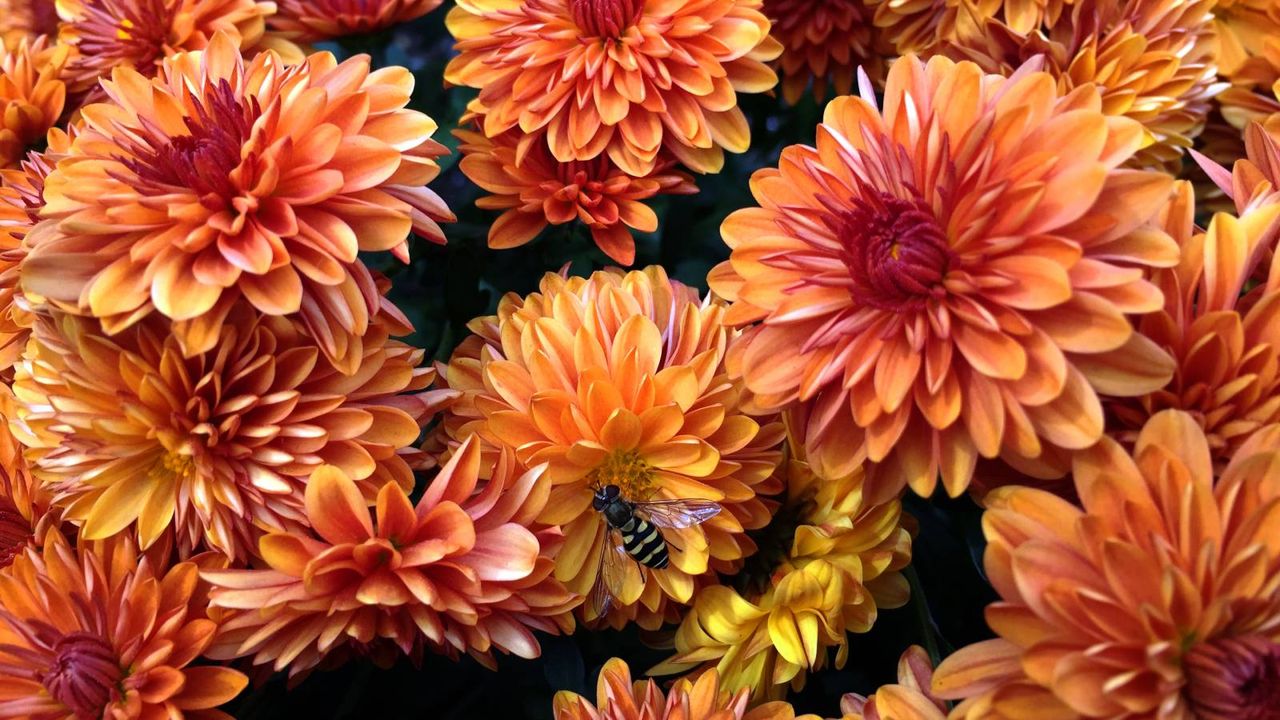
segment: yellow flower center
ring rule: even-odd
[[[195,459],[190,455],[167,452],[162,455],[160,462],[153,466],[149,473],[149,480],[157,480],[170,479],[178,481],[189,480],[196,472]]]
[[[591,479],[594,487],[602,487],[610,485],[618,485],[622,497],[632,500],[643,500],[648,498],[654,493],[652,470],[637,452],[616,450],[609,454],[601,464],[592,472]]]

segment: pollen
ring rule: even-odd
[[[195,459],[190,455],[169,452],[164,454],[160,460],[152,469],[149,474],[152,479],[157,479],[167,478],[181,481],[190,479],[195,473]]]
[[[592,473],[593,486],[600,487],[617,484],[623,497],[634,500],[644,500],[654,493],[652,470],[637,452],[616,450],[608,455]]]

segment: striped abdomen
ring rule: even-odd
[[[641,564],[654,569],[662,569],[667,567],[669,563],[667,543],[658,528],[647,521],[633,515],[627,522],[618,528],[622,537],[624,550]]]

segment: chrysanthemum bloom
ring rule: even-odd
[[[723,357],[732,332],[723,324],[724,306],[701,300],[694,289],[668,279],[663,269],[655,265],[638,272],[604,271],[587,278],[546,274],[538,292],[523,298],[510,293],[499,304],[498,315],[476,319],[469,326],[475,334],[458,347],[442,375],[450,388],[464,393],[443,420],[446,431],[455,442],[475,433],[490,447],[512,449],[527,468],[547,462],[551,497],[540,521],[563,527],[567,542],[557,558],[556,575],[575,592],[586,596],[597,578],[600,553],[607,551],[604,515],[592,509],[593,488],[614,483],[629,500],[705,499],[719,503],[723,511],[700,526],[662,531],[670,545],[670,564],[666,569],[627,573],[625,587],[617,588],[609,622],[618,627],[632,618],[648,629],[679,620],[679,604],[690,602],[696,585],[714,581],[711,571],[731,572],[756,548],[744,531],[765,526],[771,513],[758,495],[778,492],[771,475],[780,457],[781,422],[751,419],[742,413],[743,393],[723,372]]]
[[[65,155],[75,130],[72,125],[72,136],[58,128],[51,129],[47,136],[47,148],[42,152],[30,152],[17,168],[0,169],[0,382],[12,383],[12,370],[26,344],[32,322],[26,300],[20,291],[20,267],[28,251],[22,240],[39,219],[39,212],[43,205],[43,190],[44,180],[58,160]]]
[[[646,177],[633,177],[620,170],[606,154],[590,160],[558,161],[547,147],[540,133],[523,135],[517,130],[508,130],[491,139],[479,131],[482,115],[477,115],[475,129],[460,128],[453,131],[460,141],[460,167],[470,180],[492,194],[477,200],[477,207],[504,211],[492,225],[488,235],[488,246],[497,249],[515,248],[532,240],[549,225],[560,225],[578,220],[588,228],[596,245],[618,264],[629,265],[635,261],[635,245],[630,229],[651,233],[658,228],[658,217],[643,201],[660,194],[690,194],[698,192],[690,176],[675,169],[673,160],[662,161]]]
[[[27,548],[0,576],[0,717],[75,720],[87,718],[141,719],[148,718],[230,718],[214,708],[234,698],[247,685],[247,677],[231,668],[189,665],[210,645],[216,624],[207,618],[197,600],[197,567],[184,562],[166,570],[153,565],[150,558],[139,555],[128,541],[118,539],[72,549],[61,535],[51,532],[42,548]]]
[[[824,668],[834,647],[836,668],[843,667],[849,653],[848,633],[866,633],[874,623],[880,608],[896,608],[908,602],[908,583],[899,571],[910,561],[911,538],[902,525],[901,504],[895,499],[877,505],[870,499],[861,469],[842,477],[818,478],[803,461],[788,459],[778,471],[787,482],[785,501],[764,533],[759,553],[748,561],[733,587],[718,585],[701,590],[675,636],[676,655],[653,670],[661,675],[699,666],[716,668],[725,686],[734,690],[750,688],[754,700],[783,697],[789,684],[797,690],[804,685],[807,671]]]
[[[270,28],[292,39],[304,42],[312,42],[356,34],[369,33],[418,18],[439,7],[441,0],[277,0],[277,12],[267,20]]]
[[[25,39],[32,40],[42,35],[56,35],[58,28],[58,20],[55,0],[0,0],[0,44],[5,44],[12,48]]]
[[[523,134],[545,129],[548,149],[558,161],[589,160],[605,153],[628,175],[641,178],[655,171],[662,148],[697,173],[719,172],[725,151],[743,153],[749,145],[749,129],[735,94],[766,92],[778,81],[766,63],[781,54],[782,47],[769,36],[770,22],[760,11],[761,0],[733,0],[646,2],[639,0],[462,0],[448,13],[447,24],[460,54],[445,69],[447,82],[480,88],[479,100],[488,108],[482,132],[492,138],[516,126]]]
[[[1260,122],[1272,135],[1280,135],[1280,102],[1274,86],[1280,81],[1280,34],[1263,38],[1261,50],[1246,59],[1232,75],[1232,85],[1221,93],[1217,99],[1221,115],[1237,130],[1244,130],[1251,122]],[[1228,164],[1232,158],[1218,158]]]
[[[623,660],[614,657],[605,664],[598,679],[596,704],[570,691],[559,691],[554,698],[555,720],[797,720],[790,703],[775,701],[748,710],[749,698],[745,688],[732,693],[723,689],[714,669],[704,673],[695,680],[679,679],[665,695],[653,680],[632,682],[631,671]],[[802,716],[807,719],[817,720],[813,716]]]
[[[1056,20],[1019,32],[997,18],[960,12],[955,34],[948,39],[944,50],[954,58],[976,61],[986,72],[1008,74],[1034,56],[1043,56],[1062,93],[1087,83],[1100,89],[1105,114],[1129,117],[1142,123],[1147,135],[1143,150],[1129,164],[1177,171],[1183,151],[1202,130],[1214,96],[1226,86],[1217,80],[1217,44],[1211,15],[1215,0],[1078,0],[1058,15]]]
[[[889,74],[882,114],[871,96],[839,98],[828,105],[815,148],[797,145],[784,150],[779,168],[757,171],[751,185],[760,207],[736,211],[721,227],[732,254],[708,279],[714,292],[734,301],[725,321],[751,325],[737,341],[727,360],[731,372],[742,375],[759,408],[781,409],[799,403],[794,424],[817,471],[824,476],[849,475],[866,458],[885,465],[870,471],[889,495],[905,480],[920,494],[932,493],[939,471],[950,495],[964,491],[979,455],[1029,465],[1049,446],[1084,449],[1103,434],[1103,413],[1096,392],[1131,396],[1158,389],[1169,379],[1173,363],[1154,344],[1135,334],[1125,315],[1160,309],[1161,293],[1144,278],[1144,266],[1172,266],[1179,256],[1173,239],[1145,223],[1168,199],[1172,179],[1160,173],[1118,169],[1142,141],[1137,122],[1102,114],[1098,91],[1087,85],[1059,98],[1052,76],[1024,68],[1009,78],[984,74],[975,65],[934,57],[926,66],[910,56],[895,63]]]
[[[40,542],[47,530],[56,522],[55,515],[50,513],[51,497],[47,490],[35,479],[23,454],[23,448],[9,429],[8,418],[13,414],[13,399],[9,389],[0,390],[0,568],[6,567],[32,542]]]
[[[1219,47],[1218,62],[1218,73],[1232,80],[1250,58],[1260,55],[1264,47],[1280,33],[1280,4],[1272,0],[1217,0],[1213,9],[1214,20]]]
[[[68,519],[82,525],[82,536],[98,540],[129,529],[146,549],[172,527],[183,556],[207,546],[242,560],[252,552],[260,529],[283,529],[304,522],[302,486],[313,470],[324,463],[336,465],[356,479],[370,501],[385,482],[409,489],[413,486],[410,448],[444,394],[421,391],[431,383],[433,370],[419,366],[424,352],[387,337],[409,329],[389,311],[370,327],[355,374],[339,373],[290,319],[260,315],[242,303],[233,310],[214,349],[185,359],[167,321],[155,315],[113,336],[104,335],[95,320],[57,313],[39,317],[14,385],[20,406],[15,430],[31,451],[34,472],[53,490]]]
[[[149,77],[157,73],[164,58],[177,53],[204,49],[218,31],[226,32],[242,49],[252,48],[263,39],[266,18],[277,9],[273,2],[258,0],[58,0],[59,42],[75,48],[77,52],[66,72],[66,80],[78,92],[94,89],[100,78],[110,77],[115,67],[132,68]]]
[[[873,23],[899,53],[924,53],[935,48],[942,37],[947,34],[954,25],[956,12],[954,7],[948,7],[948,0],[863,0],[873,12]]]
[[[349,646],[388,640],[412,656],[425,645],[451,655],[465,651],[492,668],[494,649],[531,659],[541,652],[532,630],[571,632],[574,623],[568,611],[575,599],[552,576],[551,554],[562,539],[557,529],[529,530],[548,497],[539,467],[519,475],[509,455],[487,470],[488,480],[478,487],[481,464],[480,443],[469,439],[439,472],[415,507],[402,487],[389,483],[380,490],[372,513],[356,484],[335,466],[317,468],[306,487],[306,513],[314,533],[271,533],[260,540],[260,553],[270,569],[207,571],[202,575],[212,583],[211,605],[236,612],[223,623],[211,657],[226,659],[243,655],[293,676],[311,669],[326,655]]]
[[[882,80],[888,60],[895,53],[885,34],[872,25],[873,11],[864,0],[765,0],[763,10],[773,23],[771,33],[785,49],[775,65],[782,73],[782,95],[789,104],[797,103],[812,83],[813,97],[820,103],[825,99],[829,86],[835,95],[849,94],[853,87],[855,73],[860,67],[876,80]]]
[[[1154,413],[1170,408],[1185,410],[1201,424],[1216,462],[1226,463],[1255,430],[1280,421],[1280,264],[1272,252],[1280,225],[1280,203],[1274,202],[1253,209],[1239,218],[1223,213],[1214,216],[1205,233],[1192,232],[1191,204],[1187,202],[1184,217],[1177,221],[1186,228],[1180,265],[1157,273],[1154,279],[1165,295],[1165,309],[1142,317],[1138,330],[1172,355],[1177,365],[1170,384],[1145,396],[1109,404],[1116,422],[1109,430],[1119,438],[1130,440]],[[1262,275],[1264,283],[1248,289],[1253,276]]]
[[[931,689],[933,666],[928,654],[920,646],[912,646],[901,655],[898,666],[898,683],[880,687],[870,698],[851,693],[842,696],[840,705],[844,720],[945,720],[947,708],[944,702],[934,696]]]
[[[408,232],[443,243],[438,221],[452,218],[441,199],[423,186],[440,171],[433,158],[447,151],[429,138],[437,126],[426,115],[405,108],[413,86],[412,73],[398,66],[370,72],[366,55],[338,63],[330,53],[316,53],[300,65],[288,65],[272,50],[244,62],[233,36],[220,32],[205,50],[166,58],[157,78],[149,81],[134,70],[119,67],[103,87],[113,101],[84,108],[84,125],[66,158],[45,181],[45,221],[27,237],[32,250],[23,267],[23,287],[65,310],[100,317],[108,334],[116,334],[155,311],[176,321],[173,328],[187,356],[210,350],[218,340],[223,320],[239,296],[268,315],[298,314],[326,356],[351,373],[360,362],[359,343],[380,303],[376,287],[356,252],[387,250],[406,261]]]
[[[0,42],[0,168],[14,167],[36,143],[40,142],[62,114],[66,97],[66,87],[60,76],[69,56],[69,48],[50,44],[46,36],[31,41],[21,40],[11,51]]]
[[[987,608],[987,621],[1000,638],[962,649],[941,663],[933,680],[934,693],[946,699],[970,698],[956,713],[967,718],[1023,718],[1028,707],[1045,717],[1125,718],[1270,719],[1280,705],[1280,521],[1280,425],[1260,430],[1241,446],[1215,484],[1210,446],[1198,422],[1185,412],[1167,411],[1155,415],[1140,433],[1131,457],[1111,438],[1076,456],[1073,472],[1083,509],[1034,488],[1004,488],[989,494],[983,524],[988,543],[985,555],[986,576],[1003,599]]]

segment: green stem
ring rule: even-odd
[[[911,601],[920,627],[924,642],[924,646],[935,667],[942,659],[937,635],[922,584],[913,565],[909,565],[902,571],[910,586]]]

